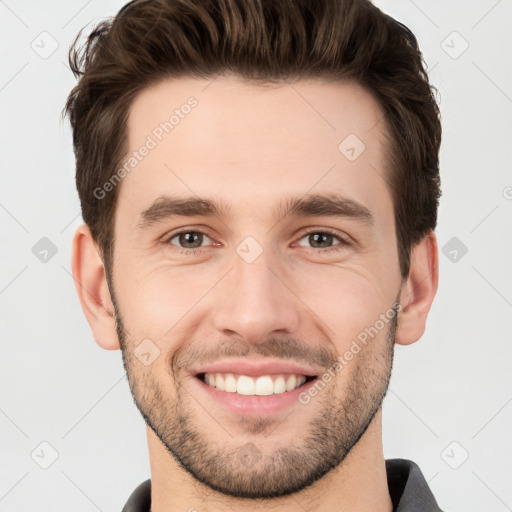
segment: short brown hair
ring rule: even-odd
[[[135,0],[125,5],[116,16],[100,23],[90,34],[85,45],[78,47],[81,31],[70,48],[69,63],[79,82],[68,95],[64,113],[70,117],[76,161],[76,181],[83,217],[100,249],[107,272],[111,267],[114,243],[114,215],[119,186],[100,199],[93,192],[112,177],[127,152],[127,117],[133,100],[144,88],[166,78],[185,76],[207,78],[229,72],[248,80],[274,82],[312,78],[319,78],[331,81],[354,79],[376,98],[383,110],[388,134],[388,182],[393,198],[400,270],[403,278],[409,274],[411,249],[431,230],[435,229],[440,194],[439,157],[441,130],[439,110],[435,98],[435,89],[430,85],[416,38],[408,28],[384,13],[367,0]]]

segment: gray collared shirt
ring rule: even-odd
[[[412,461],[404,459],[388,459],[385,461],[386,467],[389,492],[393,505],[393,512],[443,512],[439,507],[420,469],[416,463]],[[151,480],[149,479],[142,483],[133,491],[121,512],[150,512],[151,500]]]

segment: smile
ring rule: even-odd
[[[290,392],[301,386],[309,380],[313,380],[314,377],[296,374],[272,374],[256,376],[249,376],[240,374],[211,372],[196,375],[206,384],[219,390],[231,393],[236,393],[240,395],[254,395],[265,396]]]

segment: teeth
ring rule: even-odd
[[[269,395],[273,394],[275,392],[274,388],[274,384],[270,376],[260,376],[255,382],[255,394],[262,396]]]
[[[255,395],[255,384],[254,380],[250,377],[241,375],[238,379],[236,387],[236,393],[244,395]]]
[[[214,384],[217,389],[224,391],[225,389],[225,384],[224,377],[221,375],[217,375],[219,376],[214,376],[215,380]]]
[[[287,379],[286,384],[286,391],[291,391],[297,387],[297,380],[295,376],[296,375],[292,375]]]
[[[205,383],[220,390],[243,395],[256,395],[263,396],[282,393],[292,391],[303,384],[306,380],[305,375],[264,375],[254,378],[250,376],[218,373],[205,373],[204,378]]]
[[[231,374],[226,374],[226,377],[224,383],[224,387],[225,385],[224,391],[229,392],[236,392],[237,390],[237,383],[235,377]]]
[[[274,393],[278,394],[279,393],[284,393],[286,390],[286,384],[283,376],[278,376],[280,377],[277,377],[274,383]]]

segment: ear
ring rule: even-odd
[[[427,317],[438,287],[438,250],[436,234],[432,231],[413,248],[411,255],[411,262],[409,274],[403,287],[400,299],[401,309],[399,313],[395,339],[397,344],[406,345],[416,342],[424,334]]]
[[[91,328],[96,342],[103,348],[107,350],[115,350],[120,348],[119,340],[117,336],[115,314],[113,305],[107,283],[105,269],[89,228],[85,223],[76,229],[72,244],[72,272],[76,288],[83,311]]]

